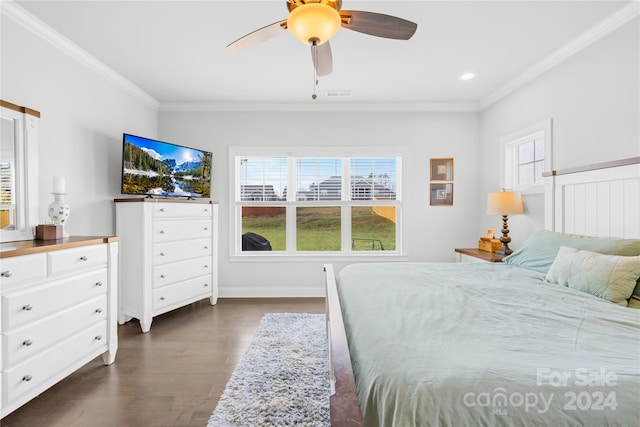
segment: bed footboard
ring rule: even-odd
[[[326,287],[326,316],[329,347],[331,391],[330,402],[331,427],[343,427],[362,426],[362,418],[349,351],[340,303],[338,296],[334,272],[331,264],[324,264]]]

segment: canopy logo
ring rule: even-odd
[[[477,407],[492,408],[492,413],[501,416],[508,415],[508,408],[522,408],[525,412],[534,411],[541,413],[547,412],[555,398],[561,399],[560,404],[565,411],[579,410],[584,411],[591,410],[600,411],[617,409],[616,391],[607,392],[606,387],[614,387],[617,383],[617,376],[615,372],[606,371],[603,367],[596,371],[581,368],[571,371],[553,371],[548,368],[538,368],[536,374],[536,386],[542,387],[540,392],[529,391],[508,393],[505,388],[499,387],[487,392],[469,392],[463,395],[463,403],[469,407]],[[564,393],[557,393],[548,391],[564,387]]]
[[[463,401],[466,406],[473,407],[489,407],[493,408],[493,413],[497,415],[508,415],[508,407],[518,408],[523,407],[525,411],[535,410],[539,413],[546,413],[549,409],[554,393],[547,396],[542,393],[530,392],[522,393],[516,392],[508,394],[506,389],[499,387],[490,392],[483,392],[477,393],[469,392],[464,395]]]

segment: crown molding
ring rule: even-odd
[[[323,103],[319,102],[302,104],[288,103],[267,103],[253,104],[229,103],[225,104],[221,103],[161,103],[158,111],[165,112],[478,112],[480,107],[476,104],[388,104],[375,103],[369,104]]]
[[[547,57],[504,85],[494,92],[481,100],[479,104],[479,111],[482,111],[507,95],[523,86],[557,65],[614,31],[621,27],[640,15],[640,2],[634,0],[633,2],[614,13],[607,18],[584,33],[562,48]]]
[[[108,81],[131,95],[149,107],[157,111],[161,103],[124,77],[109,67],[92,55],[56,31],[38,18],[31,14],[11,0],[0,0],[0,13],[6,16],[71,57],[87,67]]]

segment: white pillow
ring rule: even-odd
[[[620,305],[627,306],[627,301],[630,297],[640,276],[640,256],[625,256],[605,255],[590,251],[561,246],[555,259],[546,276],[547,281],[565,286],[585,292]]]

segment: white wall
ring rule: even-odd
[[[120,195],[122,132],[129,132],[155,136],[157,129],[157,112],[55,47],[3,15],[1,15],[1,63],[0,98],[39,111],[41,115],[39,133],[39,218],[42,223],[48,220],[47,207],[52,200],[52,176],[65,176],[71,214],[65,230],[74,235],[113,235],[115,229],[112,199]]]
[[[640,24],[637,18],[553,68],[538,78],[484,110],[480,115],[482,163],[495,166],[482,169],[482,192],[500,191],[501,186],[498,164],[500,153],[499,139],[520,129],[549,118],[553,118],[553,169],[561,169],[633,157],[640,155]],[[524,196],[525,215],[509,217],[513,247],[517,248],[532,231],[544,228],[544,201],[542,195]],[[479,218],[483,218],[483,205]]]
[[[478,210],[478,176],[480,172],[478,133],[478,115],[474,113],[433,113],[369,112],[365,113],[291,112],[236,112],[232,113],[206,112],[160,112],[159,133],[162,140],[214,151],[213,198],[220,202],[220,296],[269,295],[323,295],[322,263],[329,261],[339,268],[345,263],[329,258],[321,260],[280,262],[272,260],[265,262],[231,262],[229,254],[231,233],[229,182],[229,146],[382,146],[397,145],[409,148],[403,167],[405,174],[404,189],[404,226],[408,232],[408,259],[414,261],[454,261],[454,247],[475,245],[483,230],[478,230],[474,221],[469,221],[469,214]],[[430,157],[454,157],[454,205],[450,207],[429,207],[428,189]]]

